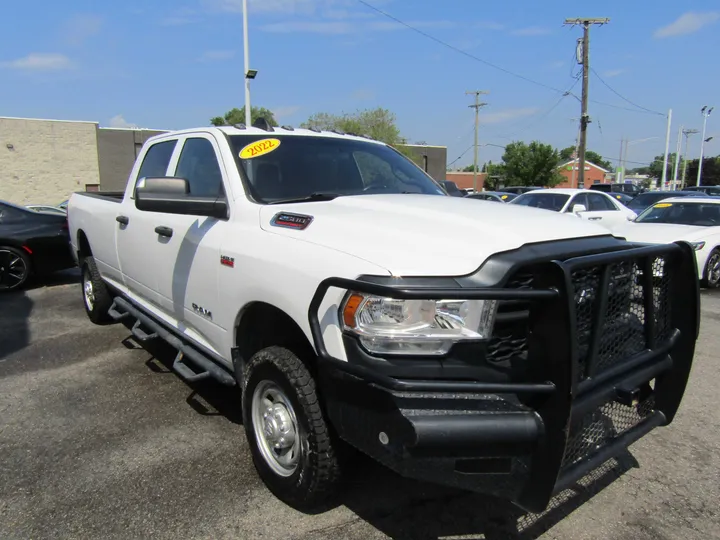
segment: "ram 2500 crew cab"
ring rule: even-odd
[[[685,243],[649,246],[630,243],[593,224],[541,210],[452,197],[414,163],[389,146],[360,137],[298,129],[237,126],[172,132],[151,138],[143,146],[123,194],[77,193],[70,199],[69,214],[73,251],[82,270],[84,303],[89,318],[97,323],[125,320],[138,340],[163,339],[178,350],[173,369],[188,382],[211,377],[241,390],[244,427],[258,473],[276,496],[297,507],[313,507],[331,494],[341,478],[339,452],[347,443],[403,475],[504,497],[533,512],[545,508],[550,498],[658,426],[670,424],[679,408],[691,368],[699,321],[699,297],[693,249]]]

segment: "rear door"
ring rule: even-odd
[[[157,266],[161,258],[158,248],[158,235],[154,230],[163,220],[165,214],[135,209],[134,188],[118,207],[116,219],[116,242],[124,283],[128,289],[148,301],[158,306],[161,304],[158,289],[159,283]],[[177,138],[158,141],[148,147],[142,159],[139,171],[133,178],[140,179],[147,177],[166,177],[177,143]]]
[[[618,225],[627,221],[626,214],[622,212],[613,200],[607,195],[600,193],[587,193],[588,208],[588,212],[583,213],[582,217],[590,221],[596,221],[605,226],[610,227]]]

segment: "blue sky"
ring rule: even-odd
[[[580,67],[574,61],[575,43],[581,28],[562,27],[564,18],[581,16],[610,17],[610,24],[591,30],[591,66],[608,85],[632,102],[662,114],[673,108],[671,148],[674,152],[679,127],[702,128],[701,106],[720,105],[720,74],[716,51],[720,50],[720,4],[715,0],[677,2],[609,0],[578,10],[578,1],[367,0],[370,4],[467,53],[540,83],[534,84],[481,63],[402,26],[355,0],[249,0],[251,65],[260,72],[252,87],[253,104],[272,108],[281,123],[297,125],[314,112],[347,112],[380,105],[395,112],[402,132],[409,140],[448,146],[448,162],[453,161],[472,144],[473,113],[466,90],[489,90],[481,117],[480,160],[499,161],[502,145],[514,140],[540,140],[562,148],[574,143],[580,102],[543,86],[567,91]],[[37,0],[9,3],[3,7],[4,26],[0,42],[0,115],[100,121],[100,125],[174,129],[208,124],[208,119],[244,102],[241,0],[126,0],[119,2]],[[664,150],[666,117],[642,112],[613,93],[592,73],[590,87],[591,113],[588,148],[617,159],[622,136],[634,140],[657,137],[631,146],[628,161],[646,162]],[[706,147],[706,155],[720,154],[720,111],[708,120],[708,136],[718,134]],[[697,158],[701,136],[691,137],[689,154]],[[456,164],[469,164],[473,158],[470,150]],[[572,90],[580,96],[580,82]]]

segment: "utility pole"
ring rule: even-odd
[[[681,145],[682,141],[683,125],[679,129],[678,134],[674,164],[673,176],[672,185],[672,190],[677,190],[677,185],[679,165],[681,154]]]
[[[667,178],[668,155],[669,149],[672,115],[672,109],[669,109],[667,120],[666,137],[665,148],[663,164],[663,168],[661,180],[661,189],[665,189]]]
[[[706,136],[706,128],[707,120],[708,116],[712,113],[713,107],[708,108],[706,105],[701,110],[704,119],[703,124],[701,144],[701,148],[700,152],[698,173],[697,178],[697,186],[701,186],[701,176],[703,163],[705,138]]]
[[[474,167],[473,188],[475,192],[477,192],[478,186],[477,180],[478,170],[478,142],[479,120],[479,111],[481,107],[487,105],[487,103],[481,102],[479,100],[480,95],[490,94],[488,91],[477,90],[475,91],[466,91],[466,95],[475,95],[475,101],[473,105],[468,106],[475,109],[475,121],[474,144]]]
[[[688,142],[689,136],[700,132],[696,129],[684,129],[683,134],[685,137],[685,149],[683,155],[685,158],[683,165],[683,169],[681,185],[681,189],[685,189],[686,183],[687,166],[688,160],[687,158],[688,154]]]
[[[618,164],[618,168],[616,178],[617,183],[624,183],[624,176],[625,172],[623,168],[623,156],[624,142],[624,138],[621,138],[620,145],[620,150]]]
[[[583,68],[583,81],[581,105],[580,133],[579,156],[579,161],[578,165],[579,171],[578,185],[584,185],[585,169],[585,158],[587,142],[587,126],[590,122],[587,111],[589,84],[589,37],[590,25],[596,24],[599,25],[607,24],[610,18],[576,18],[574,19],[565,19],[564,24],[573,26],[578,25],[583,25],[582,52],[582,62],[578,57],[578,62],[582,64]]]

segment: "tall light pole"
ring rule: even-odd
[[[257,70],[251,70],[249,66],[249,46],[248,23],[247,0],[243,0],[243,26],[244,48],[244,60],[245,82],[245,125],[249,128],[252,124],[251,108],[250,87],[250,80],[254,79],[257,74]]]
[[[676,190],[677,188],[678,173],[681,149],[683,126],[679,128],[678,134],[674,164],[672,186],[672,190]]]
[[[688,140],[690,135],[700,132],[696,129],[684,129],[683,134],[685,137],[685,149],[683,153],[684,158],[682,178],[681,181],[681,188],[684,189],[686,181],[687,166],[688,160],[687,158],[688,154]]]
[[[672,118],[672,109],[669,109],[669,112],[667,118],[666,139],[662,173],[661,180],[661,188],[665,189],[667,178],[668,155],[669,149],[671,128]]]
[[[713,107],[707,108],[709,107],[705,106],[700,110],[703,116],[703,124],[701,144],[701,148],[700,152],[698,173],[697,180],[697,186],[701,186],[701,177],[703,161],[704,151],[704,145],[705,143],[707,118],[713,112]]]

